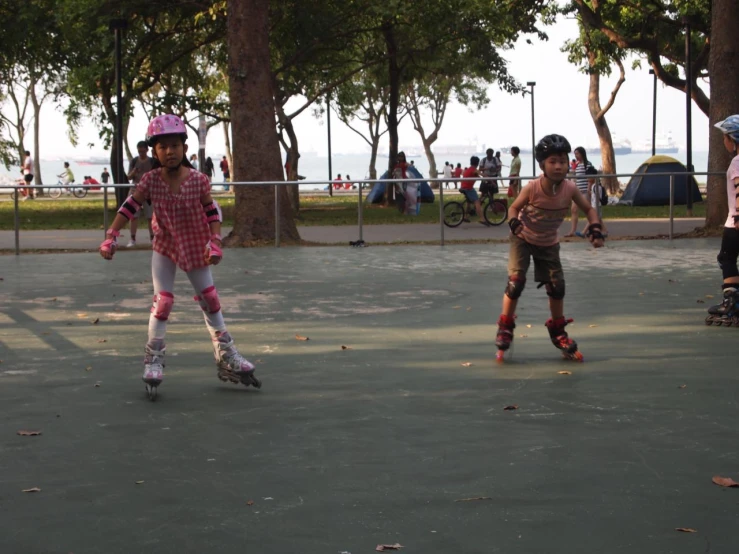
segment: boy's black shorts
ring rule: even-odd
[[[717,260],[723,273],[723,278],[726,279],[739,276],[739,269],[737,266],[737,260],[739,257],[739,229],[726,227],[725,226],[722,238],[721,248]]]

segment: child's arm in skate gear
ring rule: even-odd
[[[585,198],[579,190],[575,190],[573,197],[573,202],[585,213],[589,223],[588,228],[589,237],[591,242],[596,249],[604,245],[604,239],[601,231],[602,227],[602,223],[596,211],[592,206],[587,198]]]
[[[529,195],[530,187],[524,187],[521,191],[518,196],[511,204],[508,209],[509,226],[514,234],[518,234],[520,231],[514,230],[514,226],[522,230],[523,225],[518,218],[520,212],[529,202]]]
[[[102,257],[108,260],[112,259],[117,246],[117,237],[120,236],[120,230],[142,205],[145,200],[143,193],[135,190],[123,204],[116,215],[110,227],[106,232],[106,238],[101,245],[99,250]]]
[[[207,218],[211,234],[211,237],[205,248],[205,259],[208,264],[217,265],[222,260],[223,256],[222,249],[221,228],[222,214],[219,206],[213,199],[210,193],[207,193],[201,197],[201,202]]]

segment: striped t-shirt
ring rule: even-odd
[[[593,165],[589,162],[578,162],[575,170],[576,180],[576,184],[578,189],[583,195],[587,195],[588,183],[588,179],[586,176],[587,169]]]

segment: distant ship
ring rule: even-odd
[[[679,152],[679,146],[674,141],[671,134],[673,133],[669,132],[665,135],[657,135],[655,143],[655,154],[674,154]],[[647,152],[651,153],[652,149],[652,143],[651,138],[639,142],[634,150],[637,152]]]
[[[616,135],[612,133],[612,143],[615,156],[616,155],[626,155],[632,153],[632,147],[631,142],[627,139],[618,139]],[[596,154],[601,152],[600,145],[596,146],[587,147],[586,150],[590,153]]]

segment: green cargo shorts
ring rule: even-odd
[[[530,266],[532,256],[535,270],[534,277],[536,282],[544,283],[565,280],[560,259],[560,243],[550,246],[538,246],[528,243],[520,237],[512,235],[510,239],[510,245],[508,267],[508,276],[516,274],[525,276]]]

